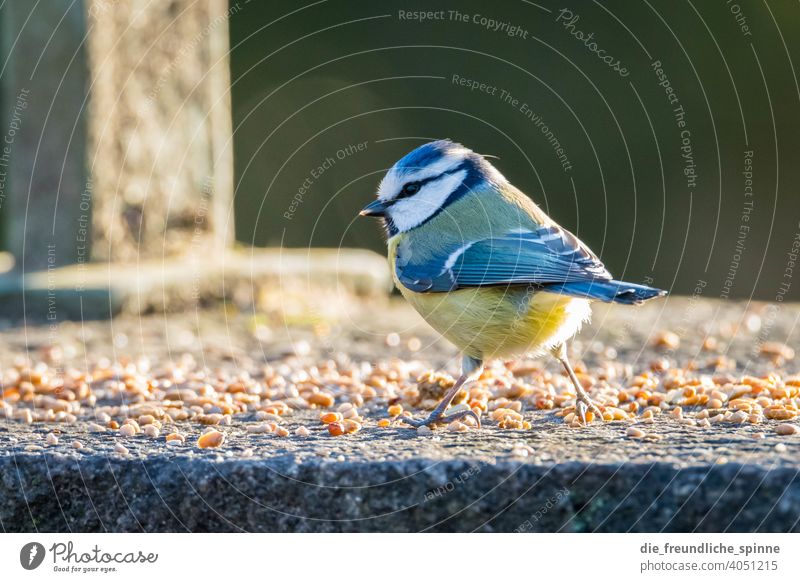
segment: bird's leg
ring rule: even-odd
[[[602,420],[602,413],[597,405],[591,399],[582,386],[568,360],[567,355],[566,344],[562,344],[552,350],[554,357],[561,362],[574,386],[576,393],[576,411],[582,422],[586,425],[586,412],[589,408],[597,415],[598,419]]]
[[[436,407],[427,418],[420,420],[416,420],[405,417],[400,417],[401,421],[416,428],[433,424],[442,423],[449,423],[467,416],[471,416],[476,422],[478,427],[481,427],[480,417],[472,410],[468,408],[448,415],[444,414],[457,394],[465,384],[475,379],[480,373],[483,366],[482,361],[465,355],[462,364],[462,373],[455,383],[447,392]]]

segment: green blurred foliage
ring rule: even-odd
[[[791,283],[782,298],[800,298],[800,268],[792,286],[787,254],[800,229],[800,197],[797,192],[800,144],[800,93],[792,63],[800,64],[800,7],[790,2],[611,1],[607,2],[351,2],[332,0],[304,6],[296,2],[241,2],[231,21],[237,239],[258,245],[362,247],[385,251],[378,227],[355,215],[373,197],[382,173],[402,155],[425,140],[449,137],[482,153],[496,155],[495,165],[560,223],[577,234],[599,254],[616,277],[651,282],[675,293],[691,294],[701,280],[706,296],[748,297],[775,300],[784,282]],[[542,118],[563,148],[572,168],[565,171],[546,135],[521,112],[523,103]],[[659,60],[685,114],[686,128],[679,128],[672,105],[652,65]],[[681,130],[688,130],[697,177],[694,188],[686,182]],[[444,19],[421,22],[402,18],[399,11],[444,10]],[[589,49],[605,50],[629,70],[623,78]],[[753,151],[753,197],[745,196],[745,150]],[[469,89],[453,82],[454,75],[496,87],[496,92]],[[558,12],[564,7],[580,17],[568,29]],[[496,31],[486,27],[476,14],[507,24]],[[365,142],[363,151],[336,157],[345,147]],[[573,35],[594,33],[590,47]],[[515,105],[500,97],[503,89],[519,101]],[[451,9],[467,15],[467,22],[452,18]],[[516,37],[502,32],[513,25],[519,28]]]

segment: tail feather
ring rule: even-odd
[[[601,280],[564,283],[549,285],[543,287],[548,291],[585,298],[609,302],[628,304],[638,304],[653,298],[666,295],[666,291],[642,285],[620,281],[612,280],[605,281]]]

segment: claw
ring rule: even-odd
[[[599,408],[588,396],[582,395],[577,396],[575,408],[583,424],[587,424],[586,417],[586,411],[590,410],[594,413],[596,418],[601,421],[603,418],[602,413]]]
[[[575,405],[576,411],[581,420],[582,424],[587,425],[586,416],[586,412],[588,408],[587,404],[582,400],[577,400]]]
[[[448,424],[454,421],[459,420],[467,416],[473,417],[477,425],[477,428],[481,428],[480,416],[471,409],[456,411],[450,415],[438,414],[433,413],[423,420],[416,420],[406,417],[400,417],[399,420],[415,428],[423,426],[428,426],[434,424]]]
[[[404,423],[409,425],[414,428],[418,428],[424,424],[425,424],[425,421],[417,420],[404,416],[401,416],[398,420]]]

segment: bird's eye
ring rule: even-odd
[[[412,195],[418,192],[421,186],[418,182],[412,182],[405,185],[402,189],[399,196],[402,197],[407,197]]]

